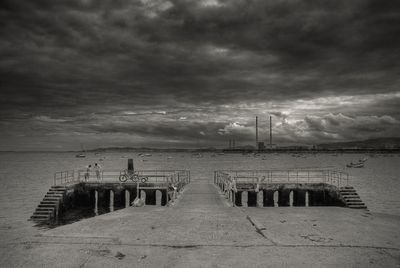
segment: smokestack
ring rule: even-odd
[[[258,116],[256,116],[256,148],[258,148]]]
[[[272,148],[272,116],[270,116],[270,148]]]

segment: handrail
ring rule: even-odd
[[[236,183],[265,184],[274,183],[325,183],[339,187],[348,185],[349,179],[349,174],[341,171],[325,169],[269,169],[267,170],[219,170],[214,172],[214,182],[221,186],[231,184],[233,180]]]
[[[68,170],[66,171],[55,172],[54,175],[54,185],[61,185],[70,183],[76,181],[75,172],[74,170]]]
[[[119,176],[125,171],[117,169],[108,169],[106,170],[101,170],[99,173],[95,171],[79,170],[76,171],[72,170],[66,171],[62,171],[54,173],[54,185],[63,185],[71,183],[88,182],[109,182],[111,183],[116,182],[120,183]],[[181,183],[188,184],[190,181],[190,171],[186,170],[135,170],[135,174],[147,178],[147,183],[156,183],[177,184]],[[127,182],[130,183],[129,179]]]

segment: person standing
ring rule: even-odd
[[[95,162],[94,169],[96,173],[97,180],[100,180],[101,178],[101,169],[100,165],[99,165],[96,163]]]
[[[86,182],[87,180],[88,182],[90,175],[90,174],[92,170],[91,164],[90,166],[89,164],[86,168],[86,172],[84,177]]]

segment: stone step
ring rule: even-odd
[[[338,188],[341,190],[351,189],[354,189],[354,187],[352,186],[345,186],[343,187]]]
[[[348,206],[349,208],[354,209],[367,209],[367,206],[363,205],[354,205],[352,206]]]
[[[52,190],[52,189],[47,192],[49,193],[53,193],[62,194],[66,191],[64,190]]]
[[[361,205],[365,206],[365,203],[361,202],[349,202],[345,204],[348,206],[357,206]]]
[[[43,200],[39,203],[42,204],[57,204],[58,203],[58,199],[54,200]]]
[[[31,216],[31,219],[35,221],[45,221],[49,220],[49,216],[47,215],[35,215]]]
[[[357,196],[359,195],[355,192],[356,193],[344,193],[346,194],[341,193],[341,196],[354,196],[352,197]]]
[[[340,193],[352,193],[356,192],[356,190],[352,190],[348,189],[349,190],[340,190],[339,189]]]
[[[346,195],[342,196],[344,199],[359,199],[361,198],[357,195]]]
[[[53,211],[54,209],[54,207],[37,207],[35,212]]]
[[[57,193],[48,192],[48,194],[47,192],[45,196],[50,196],[63,197],[63,194]]]
[[[66,189],[66,187],[64,186],[52,186],[51,189]]]
[[[35,211],[31,217],[50,217],[50,214],[52,213],[46,212],[37,212]]]
[[[358,198],[359,199],[352,198],[354,199],[345,199],[346,203],[353,202],[362,202],[362,200]]]
[[[57,201],[55,202],[60,201],[60,198],[52,197],[46,197],[42,199],[44,200],[42,201],[50,201],[48,202],[53,201]]]
[[[56,207],[56,204],[40,204],[39,203],[38,208],[52,208]]]
[[[45,198],[47,197],[60,198],[64,197],[62,196],[64,195],[56,194],[47,194],[46,193]]]

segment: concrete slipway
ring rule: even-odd
[[[137,208],[132,207],[49,230],[44,230],[37,235],[19,240],[3,242],[1,252],[1,267],[7,267],[247,267],[400,267],[400,217],[396,216],[372,214],[365,210],[354,210],[340,207],[250,208],[229,207],[224,197],[212,183],[210,178],[195,177],[172,207],[161,207],[149,206]]]

